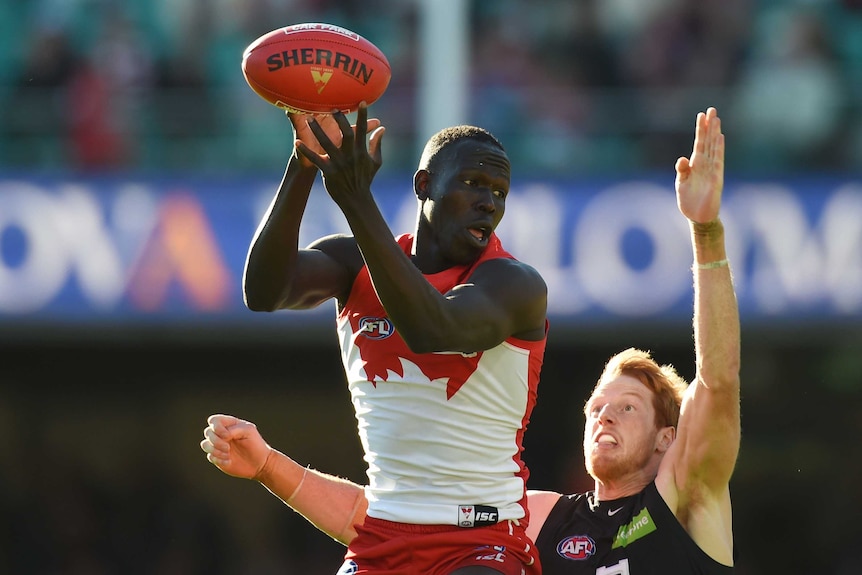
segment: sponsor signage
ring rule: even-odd
[[[241,281],[246,251],[260,219],[269,204],[278,181],[248,178],[158,177],[123,176],[76,178],[7,175],[0,179],[0,324],[50,327],[57,324],[126,326],[182,323],[185,327],[273,321],[262,316],[277,316],[279,324],[333,325],[334,303],[309,312],[258,314],[248,311],[242,303]],[[542,272],[549,286],[550,319],[557,325],[625,324],[642,320],[690,323],[692,258],[687,226],[677,211],[671,176],[621,180],[514,180],[499,234],[507,249]],[[722,216],[728,231],[728,248],[744,322],[845,322],[862,320],[862,181],[812,177],[783,180],[727,180]],[[407,175],[376,182],[374,193],[394,233],[412,230],[416,216],[416,201]],[[318,182],[313,190],[301,231],[302,245],[328,233],[350,232],[341,213]]]

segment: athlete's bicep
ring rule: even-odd
[[[362,258],[353,238],[345,236],[331,236],[319,240],[299,251],[297,265],[282,307],[292,309],[307,309],[315,307],[332,298],[342,301],[349,293],[357,273],[362,266]]]
[[[548,491],[527,490],[527,502],[529,513],[529,521],[526,533],[531,540],[535,542],[551,511],[561,497],[560,493]]]
[[[487,337],[486,343],[496,344],[511,336],[534,341],[544,337],[547,308],[547,287],[542,277],[534,268],[514,260],[500,260],[488,261],[478,267],[467,283],[457,286],[445,295],[451,304],[457,308],[463,333],[472,333],[478,338]]]

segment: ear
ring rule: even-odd
[[[430,175],[428,171],[423,169],[418,169],[414,175],[413,182],[414,188],[414,192],[418,199],[421,201],[427,200],[429,196],[428,187],[429,187]]]
[[[656,442],[656,450],[662,453],[666,452],[674,442],[676,433],[676,428],[672,426],[670,426],[659,429]]]

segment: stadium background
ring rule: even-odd
[[[0,573],[195,573],[334,573],[343,551],[258,485],[225,477],[207,463],[197,446],[207,414],[222,411],[256,420],[269,441],[304,463],[362,481],[364,470],[328,313],[254,320],[239,307],[237,266],[251,233],[223,223],[239,199],[272,191],[291,144],[286,119],[251,93],[239,73],[239,54],[252,39],[282,24],[318,20],[350,27],[380,45],[393,65],[393,84],[372,110],[387,126],[382,197],[403,194],[429,127],[455,117],[490,128],[510,150],[520,188],[551,178],[555,201],[577,207],[621,183],[643,180],[671,187],[673,160],[690,150],[694,114],[709,104],[719,107],[728,137],[729,192],[742,198],[747,187],[780,188],[798,201],[815,237],[843,254],[840,281],[819,276],[806,249],[791,254],[771,277],[753,257],[740,272],[743,285],[743,447],[733,485],[740,574],[858,574],[861,557],[854,533],[860,512],[862,379],[859,237],[816,228],[836,196],[855,207],[862,140],[862,5],[853,1],[668,0],[408,2],[396,0],[339,1],[0,0],[0,458]],[[684,299],[652,317],[598,309],[555,313],[539,402],[526,441],[533,488],[586,489],[580,447],[582,402],[607,357],[624,346],[640,346],[692,376],[691,340]],[[83,196],[107,219],[130,187],[141,188],[168,219],[217,237],[192,247],[221,247],[228,264],[223,270],[206,258],[216,252],[175,251],[159,285],[159,258],[120,267],[121,299],[84,297],[82,284],[104,290],[104,268],[86,271],[100,251],[90,246],[75,251],[75,268],[55,296],[36,302],[33,287],[48,282],[25,264],[38,246],[26,242],[62,230],[62,207]],[[429,101],[421,70],[444,57],[456,31],[438,39],[439,52],[427,57],[422,38],[436,5],[464,13],[463,100]],[[793,211],[780,211],[760,226],[798,230]],[[67,228],[69,242],[99,225]],[[550,234],[530,236],[533,244],[561,242]],[[127,236],[106,235],[119,253]],[[163,298],[150,299],[153,284],[164,288]],[[799,263],[799,278],[781,276]],[[742,206],[731,214],[746,226]],[[816,291],[822,278],[830,298]],[[776,283],[785,291],[758,291]]]

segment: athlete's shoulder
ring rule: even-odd
[[[309,244],[307,249],[312,250],[318,250],[339,261],[352,261],[357,255],[362,256],[355,238],[351,235],[343,234],[332,234],[320,238]]]
[[[546,286],[546,283],[540,272],[534,267],[520,260],[513,258],[497,258],[481,261],[476,268],[476,272],[502,274],[509,277],[510,281],[528,282],[537,286]]]

